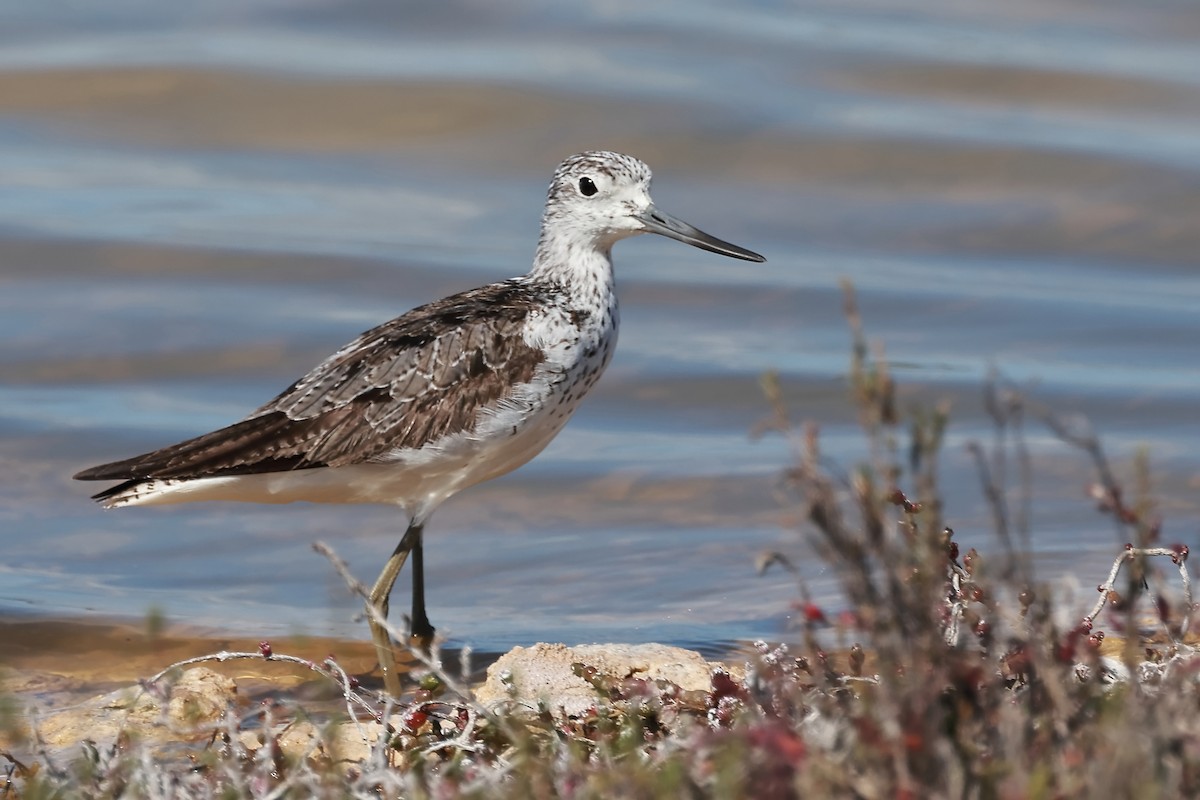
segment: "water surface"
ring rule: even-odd
[[[771,547],[792,552],[821,602],[838,602],[832,580],[806,552],[774,490],[789,453],[783,440],[748,435],[767,412],[756,385],[764,370],[779,370],[796,417],[821,423],[826,454],[848,466],[865,454],[843,383],[850,345],[837,283],[853,280],[870,334],[885,344],[908,402],[953,401],[944,470],[948,518],[964,542],[992,549],[988,515],[964,446],[991,436],[978,387],[992,365],[1046,407],[1089,416],[1124,477],[1138,448],[1148,449],[1169,539],[1196,545],[1200,486],[1200,232],[1200,19],[1183,3],[755,3],[731,10],[718,3],[441,5],[417,12],[384,3],[212,2],[196,7],[128,0],[93,8],[55,2],[0,8],[0,587],[0,612],[137,616],[156,606],[172,618],[232,631],[361,636],[352,598],[308,544],[323,538],[370,581],[405,524],[393,509],[208,505],[102,513],[68,477],[80,468],[162,446],[237,420],[357,333],[423,302],[527,269],[549,174],[564,155],[597,146],[634,153],[654,167],[660,207],[769,258],[758,267],[644,236],[616,247],[623,320],[620,347],[607,376],[560,437],[530,466],[448,502],[431,522],[427,560],[432,621],[451,639],[485,651],[533,641],[662,641],[710,648],[785,631],[795,590],[784,574],[755,577],[755,555]],[[1033,539],[1040,573],[1094,586],[1118,543],[1084,495],[1088,463],[1037,425],[1029,427],[1038,472]]]

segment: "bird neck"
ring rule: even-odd
[[[558,237],[549,235],[543,230],[529,275],[532,279],[556,284],[575,296],[594,298],[598,295],[604,298],[612,295],[615,290],[613,268],[611,258],[611,243],[600,243],[580,237]]]

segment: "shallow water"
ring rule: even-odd
[[[767,412],[756,384],[764,370],[780,370],[796,417],[821,423],[826,454],[848,466],[865,452],[843,386],[850,345],[837,282],[853,280],[870,336],[884,343],[909,400],[954,402],[944,470],[948,518],[966,544],[994,547],[965,443],[991,437],[978,386],[991,365],[1052,409],[1089,416],[1124,476],[1138,447],[1148,447],[1169,539],[1194,545],[1200,517],[1200,228],[1200,20],[1188,3],[826,3],[684,4],[442,4],[418,13],[386,3],[216,2],[197,7],[129,0],[94,7],[52,2],[0,8],[0,613],[140,615],[153,606],[191,624],[248,632],[361,636],[353,600],[308,544],[324,538],[368,581],[396,542],[404,521],[388,508],[197,506],[101,513],[68,477],[80,468],[162,446],[239,419],[356,333],[435,297],[526,270],[549,174],[564,155],[594,146],[633,152],[656,169],[655,198],[666,211],[769,257],[765,266],[731,261],[649,236],[617,245],[623,332],[608,375],[551,448],[519,472],[455,497],[431,522],[427,556],[432,620],[451,639],[485,651],[533,641],[662,641],[707,649],[784,632],[795,588],[782,573],[755,577],[755,555],[780,546],[797,557],[817,599],[836,604],[832,579],[805,552],[773,490],[789,454],[782,440],[748,435]],[[1038,466],[1033,539],[1041,572],[1094,586],[1114,549],[1112,527],[1084,498],[1088,463],[1033,423],[1029,438]]]

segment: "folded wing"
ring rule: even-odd
[[[361,335],[247,418],[225,428],[156,451],[82,471],[73,477],[82,480],[112,480],[185,479],[351,465],[374,460],[403,449],[417,450],[449,434],[472,431],[481,411],[499,404],[518,385],[528,382],[543,359],[543,352],[526,344],[522,332],[529,312],[540,300],[518,279],[476,289],[423,306]]]

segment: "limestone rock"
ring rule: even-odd
[[[361,720],[358,724],[348,721],[340,721],[323,725],[317,725],[308,721],[300,721],[279,726],[276,742],[281,751],[292,759],[327,760],[334,763],[347,763],[362,762],[368,759],[383,733],[383,726],[374,720]],[[260,730],[242,731],[239,736],[240,743],[249,750],[257,750],[264,745],[264,732]],[[390,718],[393,725],[401,724],[401,717],[397,715]]]
[[[618,681],[628,678],[670,681],[685,691],[710,690],[713,670],[724,666],[708,662],[697,652],[660,644],[597,644],[569,647],[563,644],[540,643],[528,648],[516,647],[488,668],[487,681],[475,692],[477,701],[489,708],[508,706],[515,713],[531,713],[541,700],[553,711],[568,716],[578,716],[602,700],[592,684],[575,674],[572,664],[581,663],[596,670],[597,675]]]
[[[171,688],[164,711],[161,699],[141,686],[128,687],[92,699],[37,720],[38,733],[52,750],[65,750],[87,739],[102,747],[112,746],[123,731],[144,741],[155,742],[179,739],[178,730],[191,730],[212,725],[220,720],[237,695],[234,680],[203,667],[196,667],[185,672]]]
[[[203,667],[188,669],[171,688],[167,709],[167,717],[172,725],[186,729],[212,725],[220,720],[236,697],[237,688],[233,679]]]

